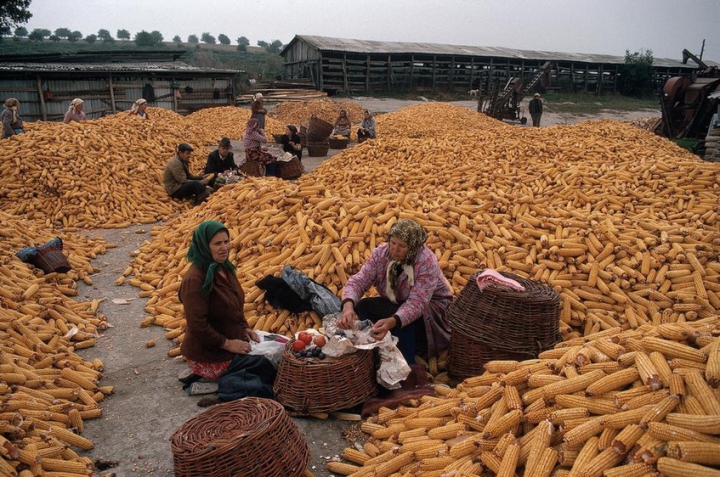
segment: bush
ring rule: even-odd
[[[654,71],[652,66],[654,58],[651,50],[632,53],[626,49],[625,64],[620,67],[620,90],[624,95],[639,98],[647,97],[654,94]]]

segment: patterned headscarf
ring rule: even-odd
[[[229,236],[229,231],[222,223],[215,221],[206,221],[199,225],[197,229],[194,231],[190,247],[187,254],[187,260],[206,272],[205,279],[200,291],[202,295],[208,296],[212,290],[216,271],[220,266],[231,272],[235,273],[235,266],[228,260],[221,264],[215,261],[212,256],[209,245],[211,240],[218,232],[225,231]]]
[[[143,98],[139,98],[132,106],[132,109],[131,107],[132,112],[137,113],[139,110],[140,106],[147,103],[147,100]]]
[[[248,133],[254,130],[259,126],[259,120],[255,118],[251,118],[247,121],[246,126],[246,133]]]
[[[72,111],[74,110],[76,106],[83,104],[85,102],[80,98],[76,98],[71,101],[68,111]]]
[[[423,245],[427,239],[427,233],[422,226],[416,222],[409,219],[400,219],[390,227],[388,241],[390,237],[397,237],[406,243],[408,247],[406,258],[402,261],[391,260],[386,271],[387,281],[386,293],[391,301],[396,302],[395,298],[397,294],[397,281],[400,274],[404,271],[406,272],[410,286],[414,286],[414,278],[413,265]]]

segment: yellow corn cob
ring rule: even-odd
[[[330,461],[326,464],[329,472],[342,475],[350,475],[358,471],[362,468],[355,465],[339,462]]]
[[[604,377],[589,385],[586,390],[586,394],[589,396],[601,395],[624,387],[632,383],[640,378],[640,374],[636,368],[628,368],[616,372]]]
[[[620,431],[619,429],[614,429],[606,427],[601,433],[599,437],[598,447],[600,451],[604,450],[611,447],[613,441]]]
[[[603,472],[604,477],[644,477],[653,475],[654,470],[654,466],[644,463],[632,463],[607,469]]]
[[[523,408],[523,403],[519,392],[516,386],[512,385],[506,385],[504,391],[504,397],[507,408],[511,410],[519,410]]]
[[[51,471],[64,472],[72,474],[87,475],[91,468],[87,464],[83,462],[52,458],[43,458],[41,463],[42,467],[45,471]]]
[[[588,439],[583,445],[579,453],[572,466],[571,471],[571,476],[577,476],[582,469],[587,466],[592,459],[599,454],[598,445],[599,437],[593,436]]]
[[[565,395],[557,395],[554,399],[557,404],[563,408],[570,408],[581,407],[587,409],[592,414],[610,414],[618,411],[618,407],[613,400],[597,397],[588,398],[580,395]]]
[[[596,436],[603,431],[603,417],[598,417],[592,418],[584,423],[566,432],[563,437],[563,441],[568,448],[573,449],[581,447],[590,437]]]
[[[668,424],[680,427],[705,434],[709,434],[720,435],[720,415],[698,415],[675,413],[669,413],[666,418]]]
[[[720,443],[720,439],[692,430],[683,428],[678,426],[659,422],[650,422],[648,425],[648,434],[657,439],[663,441],[695,441],[713,443]]]
[[[598,454],[584,466],[577,476],[582,477],[600,477],[604,471],[615,466],[622,461],[623,456],[616,453],[611,447]]]
[[[707,414],[712,415],[720,415],[720,401],[715,395],[710,387],[705,380],[700,372],[696,371],[688,372],[684,377],[685,383],[689,392],[697,398],[701,403]]]
[[[501,417],[489,423],[483,430],[483,439],[490,439],[498,437],[521,422],[523,415],[522,410],[516,409],[508,412]]]
[[[352,447],[347,448],[343,449],[341,456],[345,459],[355,464],[359,464],[361,465],[371,458],[371,456]]]
[[[391,459],[378,465],[375,469],[374,477],[387,477],[396,472],[404,466],[410,464],[414,459],[414,454],[410,452],[399,454]]]
[[[646,428],[648,422],[656,422],[665,420],[666,416],[675,409],[675,408],[680,402],[679,396],[671,395],[666,397],[656,405],[651,406],[651,407],[641,419],[639,423],[641,427]]]
[[[657,463],[657,467],[660,472],[667,477],[720,477],[720,470],[718,470],[692,463],[685,462],[675,459],[667,457],[661,457]]]
[[[405,430],[398,433],[397,437],[398,443],[403,443],[407,439],[420,436],[424,436],[428,433],[426,428],[415,428],[410,430]]]
[[[643,435],[645,431],[639,425],[631,424],[621,430],[612,442],[611,447],[617,454],[625,455]]]
[[[640,408],[649,405],[658,403],[662,400],[669,395],[669,390],[665,389],[661,389],[653,392],[648,392],[644,394],[637,396],[624,403],[621,408],[624,410],[632,410]]]
[[[450,439],[457,437],[466,431],[466,427],[465,424],[458,422],[454,423],[449,423],[443,426],[430,429],[427,433],[427,436],[432,439],[441,439],[445,440]]]
[[[716,388],[720,385],[720,340],[715,339],[708,349],[708,358],[705,371],[705,377],[709,385]]]
[[[516,442],[512,442],[507,448],[501,460],[499,468],[496,474],[497,477],[514,477],[520,454],[520,445]]]
[[[720,444],[716,444],[700,442],[684,441],[668,441],[667,456],[686,462],[710,465],[720,465]]]
[[[546,400],[560,394],[570,394],[576,392],[585,390],[588,385],[600,379],[606,375],[599,369],[583,375],[560,382],[546,385],[541,389]],[[522,400],[526,403],[525,399]]]
[[[653,390],[657,390],[663,387],[663,383],[658,372],[648,354],[641,352],[637,352],[635,356],[635,365],[638,371],[643,384],[650,387]]]
[[[408,442],[403,444],[399,449],[399,453],[415,452],[415,451],[429,448],[439,450],[444,444],[442,439],[433,439],[425,438],[420,440]]]
[[[650,336],[642,338],[641,343],[643,347],[647,352],[656,351],[660,352],[668,358],[679,358],[691,360],[703,363],[707,361],[707,355],[701,351],[678,342]]]

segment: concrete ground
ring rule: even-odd
[[[116,286],[115,281],[132,260],[131,254],[149,239],[151,226],[135,226],[120,230],[98,230],[87,232],[93,236],[101,236],[118,245],[93,263],[101,272],[93,276],[93,286],[79,282],[79,300],[102,299],[101,309],[112,326],[98,338],[96,347],[80,352],[87,358],[99,358],[106,364],[102,385],[115,385],[115,393],[102,403],[103,417],[86,422],[84,435],[95,443],[95,448],[86,454],[91,458],[118,462],[117,466],[97,475],[114,472],[116,476],[173,476],[173,466],[170,438],[177,428],[204,409],[195,405],[199,397],[188,397],[181,389],[177,376],[186,366],[181,360],[166,357],[171,343],[165,339],[163,330],[157,327],[141,328],[139,324],[143,317],[146,299],[138,298],[138,289],[129,285]],[[311,448],[310,470],[317,476],[329,476],[324,463],[350,444],[343,438],[346,431],[353,430],[353,423],[333,419],[295,418],[295,422]],[[366,98],[355,98],[362,106],[375,112],[388,112],[420,102]],[[303,162],[308,172],[331,156],[342,151],[331,150],[328,156],[319,158],[304,157]],[[543,125],[562,124],[590,118],[564,118],[543,115]],[[650,111],[617,115],[620,119],[660,115]],[[476,109],[475,101],[462,101],[454,104]],[[234,142],[236,155],[242,152],[240,142]],[[156,347],[146,348],[145,343],[155,339]]]

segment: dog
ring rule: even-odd
[[[470,91],[469,89],[469,94],[471,97],[476,96],[477,96],[478,92],[478,89],[471,89]]]

